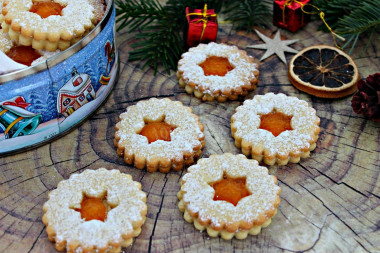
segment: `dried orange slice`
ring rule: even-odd
[[[360,78],[359,72],[356,65],[350,56],[338,49],[334,47],[323,45],[319,45],[306,48],[295,55],[291,60],[289,66],[289,72],[288,76],[291,83],[297,88],[305,92],[318,97],[331,98],[337,98],[346,96],[353,93],[357,90],[357,85],[356,85]]]

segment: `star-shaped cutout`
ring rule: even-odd
[[[261,49],[265,49],[267,50],[260,60],[261,61],[265,59],[274,54],[276,54],[286,65],[286,60],[284,52],[294,53],[298,53],[298,51],[292,48],[288,47],[288,45],[292,44],[298,41],[298,39],[294,40],[281,40],[280,33],[279,29],[273,39],[271,39],[267,37],[258,31],[256,29],[255,31],[258,35],[266,44],[254,45],[250,45],[246,47],[248,48]]]

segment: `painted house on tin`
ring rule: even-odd
[[[59,113],[67,117],[84,105],[96,98],[95,90],[91,83],[91,77],[87,74],[83,73],[79,74],[75,67],[73,69],[72,76],[70,80],[68,80],[64,86],[59,90],[57,97],[57,109]]]

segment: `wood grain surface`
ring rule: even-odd
[[[269,172],[277,177],[282,190],[279,211],[272,221],[271,225],[256,236],[249,236],[244,240],[225,241],[219,238],[211,238],[195,229],[193,225],[186,222],[177,207],[178,201],[176,195],[180,187],[180,180],[185,171],[166,174],[146,172],[127,165],[117,156],[113,143],[116,123],[119,115],[136,102],[153,97],[173,99],[193,108],[205,126],[206,145],[201,157],[228,152],[237,154],[241,151],[236,148],[230,133],[230,117],[243,100],[222,103],[214,102],[202,102],[179,87],[175,73],[168,74],[161,71],[154,77],[152,68],[140,69],[144,63],[127,61],[135,35],[122,30],[117,37],[121,63],[119,79],[115,88],[106,102],[93,116],[77,129],[53,142],[23,153],[0,158],[0,252],[56,252],[53,243],[49,242],[42,220],[42,205],[47,200],[48,192],[56,188],[59,181],[69,178],[71,174],[102,167],[119,170],[132,175],[133,179],[142,183],[142,190],[147,192],[148,215],[141,234],[129,248],[123,248],[125,252],[355,252],[380,252],[380,124],[369,121],[353,112],[350,105],[351,97],[333,100],[319,99],[299,91],[290,84],[287,77],[287,67],[274,55],[260,64],[260,81],[257,89],[249,94],[246,98],[269,92],[282,93],[304,99],[315,108],[321,120],[321,131],[316,150],[312,152],[310,157],[297,164],[269,167]],[[367,51],[362,51],[368,40],[362,39],[352,55],[363,77],[380,71],[380,44],[378,40],[370,42]],[[283,39],[301,39],[291,47],[300,50],[310,45],[324,44],[333,45],[331,34],[316,31],[320,23],[316,21],[294,34],[282,30]],[[226,23],[219,28],[218,41],[244,49],[247,45],[263,43],[255,33],[236,32]],[[261,50],[247,49],[248,53],[258,59],[265,53]],[[277,30],[273,28],[261,31],[268,36],[273,36]],[[288,63],[293,55],[287,54]]]

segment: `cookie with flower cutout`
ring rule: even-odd
[[[137,104],[127,108],[127,111],[120,115],[120,121],[116,124],[116,128],[114,144],[117,148],[117,154],[123,157],[125,162],[129,164],[134,164],[138,169],[142,169],[146,167],[149,172],[154,172],[158,170],[161,172],[166,173],[172,169],[177,171],[188,165],[193,164],[195,159],[201,155],[201,149],[205,146],[204,125],[200,123],[199,116],[192,113],[192,109],[183,105],[181,102],[171,100],[166,98],[162,99],[151,98],[151,99],[138,102]]]
[[[8,33],[9,37],[18,44],[25,46],[31,46],[35,49],[39,50],[56,51],[57,49],[64,50],[78,41],[86,35],[95,25],[98,20],[96,16],[96,11],[93,6],[94,0],[63,0],[43,1],[21,0],[4,0],[2,9],[3,21],[1,25],[5,33]]]
[[[194,95],[204,101],[212,101],[215,99],[220,102],[224,102],[228,99],[235,100],[240,96],[245,96],[250,91],[255,89],[258,82],[259,72],[253,58],[247,54],[244,50],[240,50],[235,46],[231,46],[224,44],[219,44],[212,42],[208,44],[201,44],[196,47],[190,48],[188,52],[184,53],[179,61],[177,75],[181,87],[185,88],[186,92]]]
[[[273,217],[276,213],[280,202],[280,194],[281,190],[277,183],[277,177],[268,174],[267,168],[258,165],[257,161],[248,159],[243,155],[235,155],[228,153],[221,155],[212,155],[208,158],[200,159],[197,164],[189,167],[188,173],[183,176],[181,183],[181,188],[177,195],[179,202],[178,206],[180,211],[184,213],[184,219],[190,223],[194,223],[195,228],[201,231],[206,230],[209,236],[214,237],[219,236],[228,241],[234,237],[238,239],[245,239],[249,234],[256,235],[264,228],[270,224]]]
[[[74,174],[67,180],[61,181],[56,189],[49,193],[49,199],[43,206],[44,215],[42,220],[45,225],[49,240],[53,241],[57,250],[62,251],[66,249],[69,252],[121,252],[121,247],[126,247],[132,244],[133,238],[138,236],[145,221],[147,212],[146,195],[141,189],[141,184],[132,180],[130,175],[124,174],[117,170],[107,170],[102,168],[97,170],[86,170],[79,174]]]
[[[316,111],[304,101],[297,98],[280,94],[268,93],[264,95],[256,95],[253,99],[245,101],[243,105],[238,107],[231,119],[231,131],[237,147],[242,149],[242,153],[260,162],[262,161],[269,165],[285,165],[289,162],[294,163],[298,163],[301,158],[306,158],[310,156],[310,151],[315,149],[320,130],[319,126],[320,120],[316,115]]]

